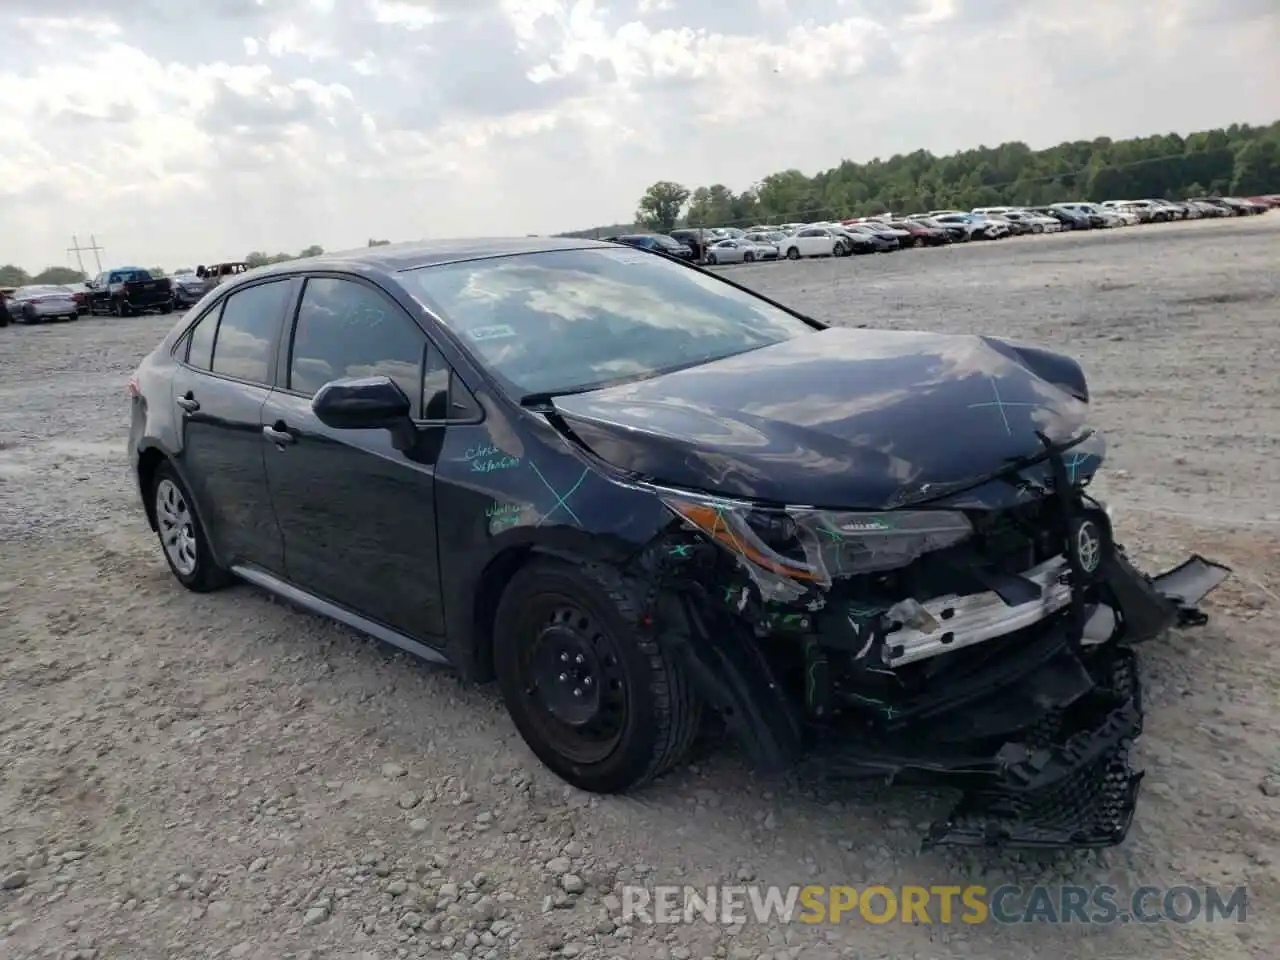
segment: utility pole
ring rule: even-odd
[[[66,252],[75,254],[81,274],[86,273],[82,256],[83,252],[93,252],[98,272],[101,273],[101,260],[99,255],[103,248],[98,245],[93,235],[90,236],[90,246],[80,246],[77,236],[73,235],[73,246],[68,248]]]

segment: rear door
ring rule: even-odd
[[[400,305],[371,282],[350,275],[314,275],[306,279],[292,330],[282,344],[278,387],[268,399],[262,421],[276,439],[265,442],[267,479],[284,539],[288,580],[303,589],[427,644],[443,633],[434,490],[436,464],[444,436],[446,412],[436,411],[432,400],[439,391],[439,357],[422,330]],[[396,450],[389,430],[334,430],[321,423],[311,410],[311,399],[321,386],[337,378],[388,375],[409,395],[417,422],[416,441],[410,450]]]
[[[216,552],[222,564],[252,564],[278,574],[283,574],[283,543],[268,494],[261,415],[274,377],[280,330],[297,281],[285,278],[243,287],[205,311],[174,349],[179,368],[172,382],[176,419],[182,426],[182,442],[177,461]]]

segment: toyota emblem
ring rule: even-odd
[[[1098,526],[1091,520],[1084,520],[1076,527],[1075,536],[1075,549],[1078,562],[1081,569],[1085,574],[1091,575],[1097,570],[1101,560],[1103,551],[1103,538]]]

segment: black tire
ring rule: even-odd
[[[787,250],[786,256],[788,260],[796,261],[801,258],[797,247],[792,247]]]
[[[1041,234],[1045,231],[1043,225],[1039,224],[1033,224],[1030,231],[1034,234]]]
[[[10,325],[11,317],[7,305],[0,303],[0,329]]]
[[[716,265],[718,261],[716,255],[713,253],[708,253],[706,256],[706,263],[709,265]]]
[[[34,312],[28,312],[28,310],[25,306],[22,311],[22,316],[24,325],[32,325],[41,322],[35,317]]]
[[[168,303],[163,305],[160,310],[161,314],[170,314],[173,312],[174,306],[172,303]]]
[[[117,317],[123,318],[126,315],[123,301],[117,299],[113,303],[113,314]]]
[[[601,566],[580,566],[554,559],[537,559],[518,571],[507,586],[496,610],[493,653],[498,685],[515,726],[532,751],[550,769],[573,786],[595,793],[621,793],[659,776],[682,761],[697,734],[702,716],[701,703],[681,662],[659,644],[639,631],[640,612],[618,575]],[[556,715],[546,700],[560,698],[560,713],[583,708],[577,724]],[[598,741],[582,735],[592,722],[600,723],[608,736]],[[548,698],[538,696],[538,679],[549,687]],[[590,690],[612,703],[595,702]],[[572,697],[588,690],[582,704]],[[560,683],[575,685],[567,695]],[[551,676],[564,662],[566,671]],[[568,660],[567,650],[581,650]],[[542,662],[539,670],[530,660]]]
[[[746,252],[744,255],[744,263],[753,263],[756,258],[754,253],[750,252]]]
[[[186,589],[199,593],[210,592],[229,585],[234,579],[230,572],[216,563],[210,547],[207,535],[193,506],[189,492],[175,470],[167,461],[157,467],[150,490],[151,506],[156,515],[158,536],[162,552],[173,575]],[[183,501],[189,516],[189,537],[194,542],[195,554],[194,570],[185,571],[176,564],[165,545],[166,527],[161,517],[161,509],[157,502],[164,484],[171,484]]]

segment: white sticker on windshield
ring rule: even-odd
[[[474,341],[478,342],[499,339],[513,338],[518,336],[517,332],[510,326],[504,324],[479,327],[467,331],[466,335]]]

